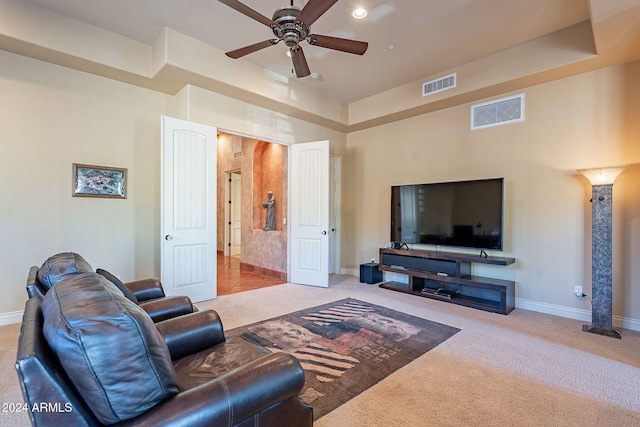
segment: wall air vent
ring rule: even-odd
[[[525,113],[525,95],[524,93],[471,106],[471,130],[502,125],[505,124],[524,121]]]
[[[422,96],[426,96],[429,95],[456,87],[456,73],[440,78],[422,84]]]

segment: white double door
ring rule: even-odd
[[[329,141],[319,141],[292,145],[290,184],[291,190],[290,234],[291,244],[290,256],[291,270],[290,281],[294,283],[328,287],[329,275],[329,242],[331,233],[329,221],[329,197],[330,189],[329,174],[330,170]]]
[[[217,188],[216,177],[217,128],[173,118],[162,116],[161,169],[161,277],[166,293],[172,295],[188,295],[195,303],[217,297],[216,278],[216,238],[217,234],[216,207]],[[328,287],[329,264],[329,141],[316,142],[292,145],[290,184],[291,188],[290,211],[290,282]]]
[[[217,233],[216,212],[217,189],[216,174],[217,128],[163,116],[162,120],[161,165],[161,279],[166,293],[172,295],[188,295],[194,303],[217,297],[216,278],[217,270],[216,255],[217,251],[216,242]]]

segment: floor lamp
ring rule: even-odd
[[[583,331],[621,339],[620,333],[612,329],[612,187],[615,179],[626,167],[613,167],[609,168],[590,169],[577,171],[588,179],[592,186],[592,319],[592,325],[583,325]]]

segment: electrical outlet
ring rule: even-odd
[[[580,298],[583,297],[583,291],[582,286],[575,286],[575,292],[574,290],[575,296]]]
[[[371,263],[375,263],[375,258],[371,258]]]

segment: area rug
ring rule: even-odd
[[[314,408],[314,420],[318,419],[377,383],[392,373],[435,347],[457,333],[459,329],[358,300],[349,298],[234,329],[225,334],[229,337],[239,335],[274,352],[285,351],[294,355],[300,362],[305,371],[306,383],[301,398]]]

